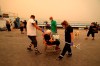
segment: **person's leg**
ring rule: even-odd
[[[67,44],[68,52],[68,56],[72,56],[72,52],[70,44]]]
[[[38,49],[37,46],[37,41],[36,36],[33,36],[32,39],[32,44],[34,45],[35,53],[36,54],[41,54]]]
[[[9,31],[8,25],[7,27],[6,25],[7,31]]]
[[[37,43],[36,36],[33,36],[32,39],[32,44],[34,44],[34,48],[37,48]]]
[[[63,58],[67,51],[68,51],[67,45],[66,43],[61,54],[58,58],[59,60]]]
[[[24,27],[22,27],[22,34],[24,34],[23,29],[24,31]]]
[[[9,31],[11,31],[11,26],[9,24]]]
[[[88,39],[88,38],[90,34],[90,32],[88,31],[86,39]]]
[[[94,40],[95,33],[92,33],[92,38],[93,36],[92,40]]]
[[[55,41],[51,44],[55,44],[56,46],[55,50],[59,50],[60,48],[59,49],[60,41],[58,40]]]
[[[32,42],[31,43],[27,49],[32,51],[31,46],[32,48],[33,43],[32,45]],[[32,36],[28,36],[28,38],[32,41]]]
[[[25,34],[23,32],[23,27],[20,27],[21,34]]]
[[[7,25],[8,31],[10,31],[10,25]]]
[[[31,41],[32,41],[31,44],[34,45],[34,48],[37,48],[37,43],[36,36],[28,36]]]

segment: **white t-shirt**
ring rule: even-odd
[[[29,19],[27,23],[27,35],[30,36],[36,36],[36,27],[33,27],[35,26],[31,24],[36,22],[32,19]]]

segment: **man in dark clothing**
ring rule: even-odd
[[[24,25],[24,29],[27,30],[26,27],[27,23],[25,19],[23,23]]]
[[[8,31],[11,31],[11,27],[9,22],[10,21],[6,20],[6,26]]]
[[[93,24],[95,23],[91,23],[90,28],[89,26],[89,30],[87,34],[87,38],[86,38],[87,40],[90,34],[91,34],[93,38],[91,39],[94,40],[95,34],[94,30],[95,32],[96,28],[97,27]]]
[[[67,51],[68,51],[68,56],[72,56],[72,52],[71,47],[73,40],[73,28],[69,25],[67,21],[64,21],[60,24],[64,27],[62,28],[65,28],[65,45],[61,54],[58,58],[58,60],[61,60],[63,58]]]

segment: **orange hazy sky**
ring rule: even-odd
[[[48,21],[50,16],[53,16],[56,21],[61,22],[63,20],[71,21],[75,22],[73,21],[86,22],[90,22],[95,21],[100,22],[100,0],[0,0],[0,5],[2,13],[3,12],[9,12],[13,13],[18,14],[19,17],[24,18],[29,18],[31,14],[34,14],[35,15],[37,20],[39,21],[43,21],[47,20]]]

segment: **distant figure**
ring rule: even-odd
[[[44,30],[38,26],[36,24],[35,20],[35,16],[33,15],[31,15],[30,18],[27,23],[27,33],[28,37],[31,41],[31,43],[27,49],[27,50],[31,51],[32,49],[31,48],[33,44],[35,50],[35,54],[39,54],[37,53],[41,54],[40,53],[37,47],[37,43],[36,34],[37,36],[36,29],[37,29],[43,32],[44,32]]]
[[[88,31],[87,35],[87,39],[86,37],[87,40],[90,34],[92,35],[92,40],[94,40],[95,34],[95,32],[94,32],[96,28],[95,24],[93,23],[91,23],[91,24]]]
[[[27,31],[26,27],[27,23],[25,19],[23,23],[24,25],[24,29]]]
[[[18,28],[20,27],[20,18],[18,17],[17,16],[16,21]]]
[[[21,34],[24,34],[23,29],[24,31],[24,24],[21,20],[20,24],[20,28]]]
[[[17,29],[18,27],[16,20],[14,20],[14,28]]]
[[[6,22],[6,27],[8,31],[11,31],[11,26],[9,21],[7,19]]]
[[[13,28],[12,20],[10,18],[9,20],[11,27],[11,31]]]
[[[57,32],[57,25],[55,20],[53,20],[53,17],[48,18],[51,20],[51,30],[53,34],[56,34]]]
[[[59,56],[57,60],[61,60],[64,56],[66,53],[67,52],[68,52],[68,56],[72,56],[71,44],[72,46],[73,44],[73,28],[69,25],[67,21],[64,20],[61,24],[65,30],[65,45],[60,56]]]
[[[45,22],[46,24],[46,29],[50,29],[51,28],[50,25],[50,23],[49,25],[47,21]]]

